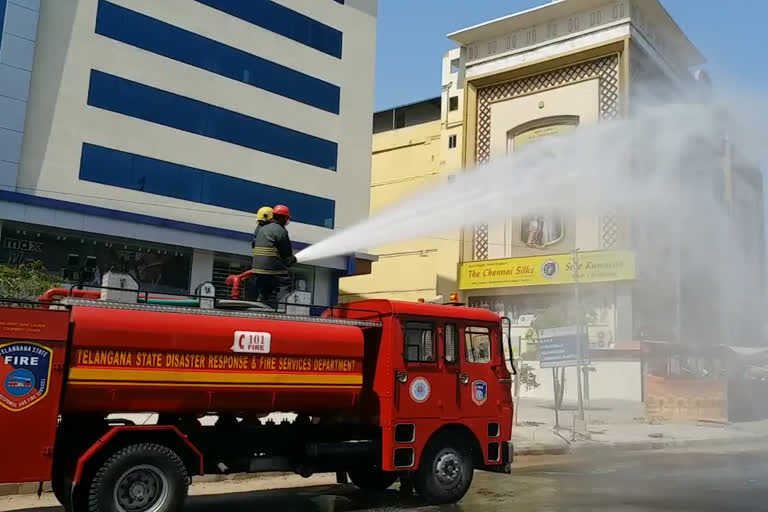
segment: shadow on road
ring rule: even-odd
[[[334,486],[307,487],[216,495],[190,497],[184,512],[209,512],[213,509],[217,512],[277,511],[306,512],[345,512],[369,510],[393,509],[397,510],[425,506],[418,497],[403,497],[397,489],[378,493],[364,493],[351,486],[332,485]]]
[[[404,497],[396,489],[375,493],[364,493],[351,486],[333,485],[329,486],[303,487],[198,496],[189,496],[185,508],[185,512],[338,512],[352,512],[372,510],[379,511],[399,510],[424,507],[425,503],[416,496]],[[16,510],[20,512],[63,512],[63,507],[31,507]],[[449,507],[444,510],[461,510],[456,507]]]

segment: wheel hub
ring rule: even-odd
[[[157,467],[144,465],[132,468],[125,472],[118,480],[114,490],[114,504],[119,512],[155,512],[163,507],[168,498],[168,483],[164,474]]]
[[[143,500],[146,494],[148,494],[148,490],[143,482],[138,482],[131,485],[129,493],[130,498],[134,500]]]
[[[461,472],[461,468],[458,457],[454,453],[449,453],[443,455],[437,459],[435,469],[437,479],[444,484],[454,484],[458,479]]]

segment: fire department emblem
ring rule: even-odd
[[[477,405],[483,405],[487,401],[488,395],[488,386],[486,382],[482,380],[477,380],[472,383],[472,398],[473,402]]]
[[[429,397],[431,389],[427,379],[420,377],[414,379],[411,383],[409,388],[411,397],[415,402],[420,403],[426,402]]]
[[[52,351],[48,348],[33,343],[21,342],[16,342],[0,346],[0,406],[14,412],[20,411],[30,407],[44,398],[48,392],[52,357]]]

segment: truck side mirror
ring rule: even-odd
[[[507,317],[502,317],[502,353],[505,363],[509,362],[508,369],[513,375],[517,375],[514,358],[513,348],[511,342],[511,331],[512,321]]]

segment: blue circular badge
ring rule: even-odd
[[[4,383],[6,392],[15,397],[22,397],[32,392],[35,388],[35,377],[33,373],[25,369],[15,369],[7,375]]]

